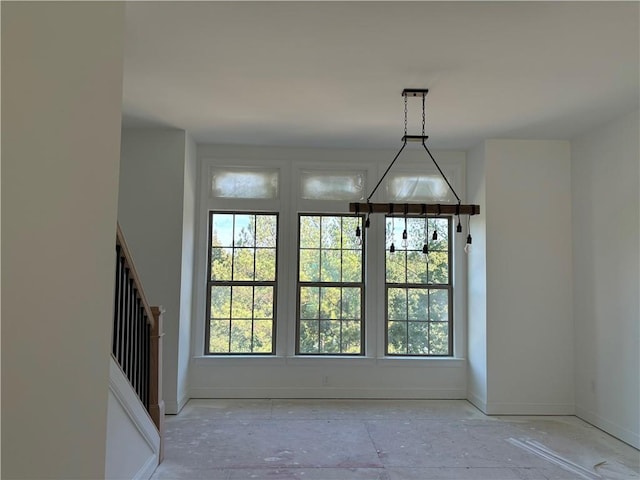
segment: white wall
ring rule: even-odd
[[[638,302],[640,289],[639,178],[639,112],[635,112],[572,141],[571,171],[572,175],[573,224],[574,294],[576,387],[576,414],[640,449],[640,310]]]
[[[568,141],[488,140],[486,144],[487,174],[487,310],[488,400],[490,413],[573,413],[573,343],[571,241],[570,149]]]
[[[122,133],[118,218],[149,301],[151,305],[161,305],[165,308],[163,348],[163,395],[167,413],[177,413],[188,399],[179,397],[179,384],[183,390],[183,377],[179,378],[179,368],[184,368],[184,364],[179,361],[181,313],[188,314],[188,304],[181,304],[183,261],[182,255],[185,232],[183,223],[185,191],[184,185],[185,173],[186,131],[173,129],[124,129]]]
[[[213,159],[231,165],[246,161],[259,160],[262,164],[283,166],[285,171],[293,170],[292,176],[285,176],[286,188],[282,188],[280,223],[281,231],[294,232],[298,211],[307,211],[308,206],[298,199],[296,168],[363,168],[368,172],[369,190],[373,187],[397,151],[224,146],[220,145],[198,145],[198,156],[201,166],[201,204],[198,217],[198,250],[202,256],[198,262],[197,285],[198,292],[193,325],[193,351],[195,356],[191,373],[191,397],[213,397],[402,398],[465,398],[467,389],[466,354],[466,322],[464,305],[465,289],[464,261],[460,261],[462,242],[454,244],[457,252],[454,264],[456,275],[454,288],[458,293],[454,307],[455,359],[419,359],[383,358],[383,334],[384,290],[368,289],[367,294],[367,358],[303,358],[294,356],[295,326],[295,286],[297,265],[294,233],[288,238],[281,238],[279,263],[278,314],[279,330],[276,356],[267,358],[224,358],[202,355],[204,344],[207,214],[208,207],[217,208],[208,197],[207,162]],[[459,166],[458,192],[464,194],[464,152],[433,152],[445,170],[453,165]],[[431,163],[421,148],[407,148],[393,170],[406,168],[408,163],[423,169]],[[376,246],[375,239],[371,235],[368,244],[367,269],[379,269],[384,261],[384,249]],[[329,211],[348,211],[348,202],[330,202]],[[372,216],[372,230],[382,226],[381,216]]]
[[[2,2],[2,372],[2,478],[100,478],[104,476],[111,330],[112,326],[115,246],[122,88],[122,42],[124,31],[124,9],[122,3],[60,3]]]
[[[485,255],[486,269],[486,323],[483,327],[482,259],[470,260],[471,266],[480,270],[469,273],[471,280],[469,314],[474,336],[486,333],[486,339],[470,338],[470,347],[479,364],[477,380],[472,375],[471,394],[476,388],[482,401],[482,359],[486,348],[486,414],[573,414],[573,333],[572,304],[570,160],[569,142],[560,141],[486,140],[483,154],[472,155],[469,161],[471,187],[485,196],[484,213],[485,223],[471,228],[478,235],[477,248],[472,255]],[[483,161],[484,165],[471,165],[472,161]]]
[[[192,307],[194,300],[193,289],[194,273],[197,184],[197,150],[196,145],[192,138],[187,133],[185,149],[183,202],[182,252],[180,299],[179,348],[177,384],[177,394],[179,409],[188,399],[190,394],[189,389],[189,372],[191,357],[190,345],[191,340]]]
[[[471,253],[467,255],[468,259],[467,284],[468,352],[468,399],[482,411],[486,411],[487,399],[487,338],[486,325],[487,319],[486,314],[487,310],[486,299],[487,295],[486,252],[486,176],[485,149],[483,143],[469,152],[467,159],[467,202],[480,205],[480,214],[475,216],[470,224],[472,239]]]

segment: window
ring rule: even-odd
[[[244,169],[232,169],[225,167],[212,168],[210,172],[211,180],[211,196],[215,198],[235,198],[258,199],[272,199],[278,197],[278,191],[279,179],[277,170],[266,170],[258,169],[254,170]]]
[[[329,173],[322,171],[303,171],[300,173],[301,179],[301,198],[311,200],[353,201],[358,201],[364,199],[364,188],[366,181],[366,173],[361,171],[353,172],[341,172]]]
[[[447,217],[400,217],[386,216],[386,251],[385,274],[386,315],[385,328],[386,335],[385,354],[395,356],[452,356],[452,325],[451,232],[451,219]],[[428,254],[422,253],[426,241]],[[389,252],[392,244],[396,247],[394,252]],[[404,230],[407,238],[403,239]]]
[[[243,213],[211,212],[209,226],[209,270],[207,288],[209,315],[206,334],[208,339],[206,350],[210,354],[273,354],[275,350],[275,317],[278,215],[271,213]]]
[[[341,152],[295,152],[291,158],[279,158],[280,150],[225,149],[211,148],[212,158],[200,158],[196,267],[193,339],[203,357],[195,363],[202,365],[225,365],[242,372],[244,368],[281,365],[284,372],[301,364],[337,368],[365,365],[414,365],[422,363],[461,365],[452,357],[463,350],[467,323],[459,315],[465,311],[465,299],[457,295],[463,291],[465,261],[456,262],[457,254],[463,258],[464,235],[455,234],[457,217],[443,214],[407,215],[408,242],[403,246],[404,215],[401,208],[370,216],[370,228],[363,228],[368,214],[365,207],[357,214],[348,211],[350,202],[362,202],[388,164],[388,158],[372,159],[368,154],[340,157]],[[376,192],[375,202],[449,203],[450,190],[437,171],[418,161],[394,166]],[[442,166],[456,187],[464,188],[464,153],[449,154]],[[421,253],[427,237],[428,255]],[[393,240],[396,252],[387,252]],[[355,236],[359,225],[362,242]],[[243,157],[248,151],[252,158]]]
[[[363,231],[362,216],[344,215],[320,215],[300,214],[299,219],[299,242],[297,332],[296,353],[308,355],[364,355],[364,328],[363,324],[364,282],[363,247],[354,234],[358,226]]]

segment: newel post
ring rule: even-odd
[[[162,306],[150,307],[154,318],[151,332],[150,365],[151,369],[150,374],[150,385],[149,412],[159,432],[160,438],[160,447],[158,463],[163,462],[164,452],[164,420],[165,410],[164,401],[162,397],[162,337],[164,336],[163,327],[163,314],[165,311]]]

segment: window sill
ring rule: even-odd
[[[332,365],[359,366],[400,367],[445,368],[462,368],[466,363],[466,359],[450,357],[443,358],[421,357],[384,357],[378,358],[354,356],[291,356],[287,357],[281,356],[240,356],[204,355],[193,357],[194,366],[213,366],[217,365],[234,366],[253,366],[260,364],[271,366],[281,365],[302,366]]]
[[[377,365],[387,367],[437,367],[458,368],[463,367],[466,363],[466,359],[457,357],[383,357],[376,360]]]

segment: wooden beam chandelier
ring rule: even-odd
[[[480,213],[480,205],[462,204],[461,200],[425,143],[428,137],[425,133],[425,99],[429,89],[404,89],[402,93],[404,100],[404,134],[401,148],[393,159],[367,199],[365,203],[349,203],[349,211],[357,214],[366,213],[365,229],[370,225],[369,218],[370,214],[383,213],[391,215],[402,214],[406,217],[408,214],[425,216],[430,215],[455,215],[459,218],[456,230],[457,234],[462,232],[462,226],[460,222],[460,215],[465,215],[469,218]],[[402,153],[408,142],[419,142],[422,146],[455,197],[458,203],[452,204],[408,203],[372,203],[371,199],[396,161]],[[408,97],[418,97],[422,99],[422,135],[407,135],[407,101]],[[468,254],[472,241],[469,230],[465,250]],[[361,232],[359,226],[356,231],[356,237],[361,238]],[[391,251],[395,250],[392,243]]]

